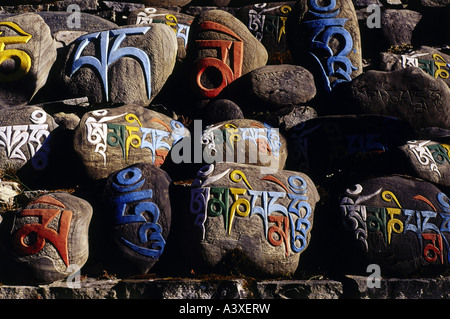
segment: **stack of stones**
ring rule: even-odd
[[[88,275],[100,268],[123,275],[217,273],[267,278],[300,276],[305,270],[333,274],[364,274],[369,264],[378,264],[384,276],[446,275],[450,267],[450,116],[450,36],[447,23],[450,7],[448,0],[336,0],[260,1],[208,0],[134,0],[125,1],[87,0],[8,0],[0,6],[0,255],[0,281],[47,283],[65,279],[81,269]]]

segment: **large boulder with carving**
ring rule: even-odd
[[[210,99],[214,98],[230,83],[241,76],[253,70],[266,64],[268,56],[267,51],[264,47],[251,33],[243,23],[231,14],[225,11],[219,10],[209,10],[197,15],[191,25],[188,55],[189,63],[192,63],[189,72],[189,83],[196,97],[203,99]]]
[[[450,209],[450,201],[447,195],[433,184],[426,181],[398,175],[368,179],[351,186],[341,195],[340,206],[342,221],[353,243],[343,247],[342,249],[357,249],[359,255],[355,254],[355,259],[346,261],[350,264],[356,264],[362,262],[360,271],[364,271],[368,264],[374,263],[380,266],[381,274],[401,276],[416,274],[439,273],[449,269],[449,242],[450,238],[448,224]]]
[[[110,226],[110,237],[112,241],[106,246],[110,248],[111,256],[110,260],[114,268],[123,273],[134,274],[146,274],[158,261],[164,252],[171,225],[171,207],[169,195],[169,187],[172,180],[165,171],[151,164],[139,163],[115,172],[108,177],[104,193],[104,198],[108,208],[104,217],[106,224]]]
[[[175,34],[169,26],[159,23],[145,26],[129,26],[86,34],[79,37],[68,46],[61,58],[61,68],[60,75],[61,87],[66,97],[88,97],[91,103],[131,104],[132,103],[147,106],[159,92],[172,72],[176,61],[178,45]]]
[[[189,210],[186,214],[189,237],[186,247],[191,246],[194,270],[203,271],[231,272],[256,276],[278,276],[293,275],[299,264],[300,256],[308,246],[313,222],[314,209],[319,197],[316,187],[308,176],[300,172],[277,170],[266,171],[256,166],[241,164],[221,163],[207,165],[199,171],[191,187]]]
[[[184,137],[189,136],[189,131],[182,123],[163,114],[138,105],[125,105],[120,107],[96,110],[88,112],[83,116],[79,125],[75,131],[74,142],[74,148],[80,159],[89,179],[98,180],[108,177],[111,173],[135,163],[149,163],[156,166],[163,164],[173,145]]]
[[[450,102],[450,88],[441,80],[424,72],[419,67],[409,67],[390,72],[370,70],[354,79],[349,86],[356,113],[371,114],[375,114],[396,117],[405,121],[409,122],[411,126],[417,129],[432,127],[448,128],[450,124],[450,113],[447,107]]]
[[[203,161],[207,163],[233,162],[238,163],[255,165],[268,168],[277,169],[283,169],[285,165],[287,157],[287,142],[279,130],[259,121],[248,119],[233,119],[208,126],[202,133],[202,139]]]
[[[34,96],[45,84],[51,68],[56,59],[57,55],[55,42],[48,26],[40,16],[32,13],[26,13],[21,15],[11,16],[0,20],[0,45],[1,49],[0,60],[0,108],[4,108],[27,104]]]
[[[45,194],[34,199],[16,213],[11,221],[6,221],[10,225],[7,251],[12,267],[12,277],[27,283],[49,283],[66,278],[83,267],[89,256],[89,249],[88,232],[93,210],[91,205],[83,199],[63,192]]]
[[[291,52],[296,63],[309,69],[313,74],[317,82],[318,92],[330,92],[337,84],[350,81],[363,72],[360,32],[355,9],[351,0],[333,0],[329,1],[307,0],[297,1],[287,23],[287,34]]]

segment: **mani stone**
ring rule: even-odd
[[[242,76],[226,87],[219,96],[221,98],[227,98],[236,102],[243,110],[246,115],[252,112],[277,111],[289,107],[303,105],[314,98],[316,94],[316,88],[313,75],[307,69],[297,65],[281,64],[279,65],[267,65],[254,70]]]
[[[96,180],[105,178],[113,172],[139,162],[148,163],[158,166],[163,164],[173,144],[190,134],[183,124],[161,113],[135,105],[127,105],[119,107],[98,110],[88,112],[83,116],[79,125],[75,130],[74,143],[74,148],[85,168],[89,179]]]
[[[384,36],[387,40],[389,46],[398,45],[411,44],[412,39],[414,30],[419,22],[422,16],[422,14],[418,12],[410,10],[387,9],[382,11],[381,16],[381,26]]]
[[[16,214],[11,230],[10,245],[10,256],[15,267],[15,274],[19,279],[29,283],[49,283],[66,278],[82,267],[87,261],[89,254],[88,232],[93,210],[91,205],[85,200],[63,192],[44,194],[30,202]]]
[[[336,116],[323,116],[310,119],[289,130],[286,136],[289,154],[286,164],[286,169],[303,171],[316,180],[320,180],[339,172],[358,172],[363,173],[369,171],[373,172],[380,168],[382,172],[384,168],[378,160],[383,153],[389,150],[405,144],[407,140],[414,139],[416,135],[414,129],[410,127],[408,123],[395,118],[373,115],[340,115]],[[367,163],[376,163],[367,168]]]
[[[265,173],[255,166],[235,163],[221,163],[219,164],[210,164],[200,169],[191,187],[191,194],[187,226],[192,240],[187,243],[192,246],[194,266],[209,272],[230,270],[240,274],[275,277],[292,275],[298,267],[300,255],[309,245],[315,206],[320,199],[314,184],[308,176],[299,172],[278,170],[271,173]]]
[[[287,158],[287,144],[285,139],[278,129],[261,122],[250,119],[235,119],[214,124],[206,128],[202,133],[202,142],[203,158],[204,162],[209,163],[231,162],[254,165],[271,170],[283,169]]]
[[[145,26],[116,28],[83,35],[69,45],[63,57],[60,79],[62,86],[61,90],[66,94],[63,98],[88,97],[91,103],[129,104],[133,103],[147,106],[159,92],[172,72],[175,65],[178,47],[176,37],[173,31],[169,26],[162,24],[153,24]]]
[[[189,71],[189,82],[194,94],[198,97],[206,100],[214,98],[221,92],[224,87],[241,76],[257,68],[266,65],[268,56],[267,51],[264,47],[250,32],[244,24],[230,13],[220,10],[210,10],[201,13],[196,17],[191,25],[190,33],[191,35],[187,57],[192,64]]]
[[[413,140],[409,141],[404,145],[399,147],[399,151],[401,155],[397,160],[400,161],[407,167],[409,175],[415,176],[434,183],[438,185],[449,187],[450,183],[450,138],[448,137],[440,140]]]
[[[448,268],[450,231],[448,227],[448,219],[450,203],[448,196],[431,183],[425,181],[397,175],[368,179],[351,186],[345,191],[340,200],[340,210],[344,228],[349,235],[349,243],[341,249],[352,249],[358,252],[352,260],[347,260],[351,264],[356,264],[362,261],[361,268],[364,272],[368,264],[374,263],[380,266],[381,274],[396,276],[401,275],[440,273]]]
[[[50,146],[50,135],[57,127],[53,117],[45,112],[42,108],[35,106],[23,106],[0,110],[0,169],[11,171],[15,173],[25,166],[30,166],[32,170],[31,174],[35,174],[46,169],[49,165],[50,154],[53,153]]]
[[[395,117],[409,122],[413,128],[418,129],[426,127],[435,127],[448,128],[450,125],[450,112],[447,107],[450,102],[450,88],[441,80],[433,77],[423,72],[418,67],[408,67],[397,71],[389,72],[370,70],[359,76],[350,83],[350,87],[352,98],[356,108],[355,113],[376,114]]]
[[[257,3],[252,5],[242,6],[236,13],[236,17],[242,21],[256,38],[262,43],[268,52],[268,60],[267,64],[292,64],[293,60],[289,48],[286,35],[286,28],[287,20],[295,4],[295,1],[289,1],[285,2]]]
[[[149,7],[133,11],[132,10],[127,19],[127,25],[139,25],[137,26],[147,25],[153,23],[161,23],[170,26],[176,35],[178,43],[178,52],[177,57],[178,61],[182,61],[186,56],[186,49],[188,45],[190,26],[194,18],[193,16],[162,8],[156,8]]]
[[[171,225],[171,207],[169,195],[169,187],[171,183],[171,179],[165,171],[151,164],[138,163],[127,167],[112,174],[108,177],[104,193],[105,200],[108,204],[107,217],[107,224],[111,226],[113,243],[107,247],[114,247],[113,256],[115,267],[119,270],[131,274],[146,274],[156,263],[164,252]]]
[[[421,46],[421,47],[408,54],[397,54],[385,52],[380,53],[380,70],[385,71],[396,71],[410,66],[419,67],[424,72],[432,76],[437,79],[442,79],[450,88],[450,55],[444,53],[431,47],[425,46]]]
[[[45,84],[51,68],[56,59],[56,46],[49,28],[41,17],[32,13],[27,13],[8,17],[0,21],[0,38],[2,49],[0,59],[0,109],[27,104],[33,97]]]
[[[360,32],[356,13],[351,0],[334,0],[328,1],[302,0],[297,2],[288,20],[287,31],[288,40],[295,63],[304,66],[310,70],[316,79],[318,91],[330,92],[337,84],[349,82],[363,72]]]

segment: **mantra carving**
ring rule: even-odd
[[[445,61],[445,60],[441,55],[437,54],[432,54],[433,60],[419,58],[415,56],[401,55],[401,59],[402,67],[404,68],[412,66],[421,68],[424,72],[433,76],[436,78],[441,77],[439,78],[445,79],[449,78],[450,63]],[[428,55],[428,53],[424,53],[423,55]]]
[[[102,156],[103,160],[103,165],[106,165],[107,159],[106,152],[108,147],[120,147],[123,159],[128,162],[130,149],[146,149],[150,150],[152,158],[152,164],[159,166],[163,163],[172,146],[185,135],[185,128],[183,124],[175,120],[170,121],[170,126],[156,118],[152,118],[149,122],[154,122],[164,126],[166,130],[143,127],[141,122],[135,114],[131,113],[124,113],[119,115],[107,116],[108,110],[98,110],[92,112],[92,116],[85,121],[87,141],[95,147],[94,151]],[[106,122],[121,118],[131,125],[118,124]]]
[[[247,28],[252,31],[253,35],[261,42],[265,33],[266,34],[273,35],[277,41],[277,43],[280,43],[281,39],[286,33],[286,24],[287,16],[270,15],[265,13],[279,9],[281,13],[287,15],[292,9],[288,5],[278,6],[270,8],[266,8],[267,3],[261,3],[259,4],[254,4],[254,9],[250,9],[248,13],[249,20]]]
[[[172,14],[156,13],[157,9],[149,7],[143,10],[137,14],[136,25],[148,24],[153,23],[163,23],[169,26],[173,29],[175,33],[177,38],[181,38],[183,40],[185,48],[187,48],[188,38],[189,36],[190,26],[188,25],[178,23],[178,20],[176,16]]]
[[[230,235],[232,230],[234,218],[251,218],[258,215],[261,219],[263,226],[262,232],[270,244],[277,247],[284,243],[285,256],[288,257],[291,253],[300,253],[308,246],[307,237],[311,227],[310,219],[312,210],[307,200],[307,185],[305,180],[297,175],[292,175],[288,178],[289,188],[273,175],[264,176],[262,180],[274,182],[284,188],[286,192],[254,190],[249,183],[245,174],[241,170],[227,170],[217,176],[208,177],[201,185],[202,187],[191,189],[190,211],[196,218],[195,225],[200,228],[205,239],[205,228],[204,224],[207,218],[223,217],[225,231]],[[242,182],[246,188],[205,187],[210,183],[228,175],[229,179],[236,183]],[[289,198],[289,204],[279,204],[282,199]]]
[[[136,28],[127,28],[110,30],[84,35],[77,39],[78,45],[76,48],[71,69],[70,78],[81,68],[86,66],[93,67],[99,74],[105,96],[107,102],[109,99],[108,67],[117,60],[123,57],[130,57],[137,60],[140,64],[143,71],[147,92],[147,96],[150,100],[151,94],[151,67],[150,60],[146,52],[136,47],[119,47],[127,36],[136,35],[145,35],[151,27],[140,27]],[[81,56],[87,45],[96,40],[97,40],[99,49],[95,56]]]
[[[202,134],[202,145],[209,149],[209,153],[220,154],[221,150],[217,146],[223,147],[224,145],[229,149],[233,150],[235,142],[239,143],[241,141],[248,141],[257,147],[259,153],[272,155],[279,158],[280,150],[282,144],[280,141],[280,136],[277,129],[275,129],[266,124],[262,127],[256,123],[250,124],[254,127],[244,128],[237,128],[234,124],[228,123],[224,125],[224,129],[218,129],[219,126],[213,126],[206,129]]]
[[[368,236],[373,232],[381,232],[385,245],[388,246],[395,240],[394,234],[398,234],[397,236],[410,232],[414,233],[420,245],[422,254],[426,261],[432,263],[437,262],[444,263],[445,250],[447,251],[445,259],[450,262],[449,243],[443,233],[450,233],[450,200],[444,193],[440,193],[436,196],[438,207],[432,204],[430,200],[420,194],[413,197],[413,199],[428,204],[429,210],[424,211],[408,209],[402,206],[393,192],[388,190],[382,191],[381,188],[372,194],[360,196],[363,189],[361,185],[357,184],[354,190],[347,190],[347,194],[351,196],[358,196],[356,201],[349,197],[345,197],[341,200],[340,207],[343,218],[344,225],[348,230],[353,231],[357,240],[361,241],[366,250],[369,250],[368,243]],[[381,207],[367,206],[363,205],[364,202],[376,196],[381,196],[382,200],[387,203],[393,203],[395,207]],[[442,220],[440,224],[436,224],[436,219],[439,215]]]
[[[15,249],[19,254],[27,256],[37,254],[43,249],[47,242],[53,245],[67,268],[69,265],[68,237],[73,214],[74,213],[66,209],[65,205],[50,195],[45,195],[30,203],[27,207],[33,206],[33,208],[24,208],[18,218],[31,218],[30,220],[37,218],[38,222],[25,224],[16,231],[13,238],[13,244]],[[34,208],[34,205],[48,205],[54,208]]]
[[[30,121],[35,124],[23,125],[0,126],[0,148],[4,148],[8,159],[15,159],[26,162],[27,161],[27,157],[24,152],[24,147],[27,147],[29,152],[33,168],[37,170],[44,169],[47,165],[48,159],[49,147],[47,142],[50,134],[46,123],[47,116],[45,112],[40,110],[34,110],[30,116]]]
[[[214,98],[221,92],[223,88],[233,81],[241,76],[242,72],[244,45],[242,39],[234,32],[225,26],[215,22],[210,21],[206,21],[200,24],[199,32],[214,31],[222,33],[235,39],[236,40],[196,40],[195,43],[197,50],[210,49],[217,49],[218,55],[219,58],[211,57],[205,57],[195,63],[192,71],[194,76],[195,82],[194,84],[202,97],[209,98]],[[215,69],[220,73],[222,78],[221,82],[217,87],[209,88],[205,87],[202,83],[202,76],[207,68]],[[230,67],[226,62],[229,60]]]
[[[436,173],[441,178],[441,173],[439,170],[438,166],[443,165],[450,165],[450,145],[446,144],[435,144],[428,140],[429,141],[408,141],[407,144],[410,150],[415,156],[420,164],[424,166],[428,166],[431,171]]]
[[[21,79],[27,75],[31,68],[32,62],[30,56],[25,52],[21,50],[15,49],[5,49],[6,45],[17,44],[26,44],[32,37],[32,35],[27,33],[19,27],[16,23],[12,22],[5,21],[0,23],[0,27],[6,27],[14,31],[19,35],[15,36],[0,36],[0,65],[2,65],[4,61],[9,60],[14,60],[16,64],[15,71],[11,73],[6,74],[4,73],[0,73],[0,82],[9,82],[16,81]],[[4,31],[0,31],[0,35],[2,35]]]
[[[139,244],[133,243],[123,237],[119,239],[128,247],[139,254],[153,258],[158,258],[163,252],[165,245],[165,241],[161,234],[162,230],[159,223],[160,211],[157,205],[151,201],[153,194],[152,189],[144,189],[145,178],[142,178],[142,171],[136,167],[132,167],[123,170],[118,173],[116,177],[116,181],[112,185],[114,189],[122,194],[112,200],[114,208],[114,224],[119,225],[137,223],[141,224],[138,232]]]
[[[325,84],[325,88],[329,91],[338,83],[351,81],[351,75],[353,71],[359,69],[352,64],[351,60],[347,56],[353,51],[353,41],[350,33],[344,28],[345,24],[348,19],[342,18],[336,18],[340,12],[340,8],[336,8],[336,0],[331,0],[328,6],[320,6],[317,0],[308,0],[309,13],[314,19],[302,23],[310,30],[309,45],[309,52],[318,63],[322,71],[322,77]],[[329,45],[331,38],[339,41],[339,50],[335,53]],[[329,82],[331,77],[337,78],[333,82]]]

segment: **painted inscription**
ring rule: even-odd
[[[207,49],[217,49],[218,55],[219,58],[211,57],[206,57],[196,62],[193,68],[193,72],[195,83],[194,83],[202,97],[209,98],[214,98],[230,83],[242,75],[243,53],[244,45],[242,39],[234,32],[225,26],[215,22],[210,21],[206,21],[200,24],[199,32],[214,31],[222,33],[235,39],[236,40],[196,40],[195,44],[198,50]],[[202,76],[208,68],[216,69],[220,74],[222,78],[221,82],[218,86],[210,88],[203,85],[202,80]],[[230,66],[226,63],[229,59]]]
[[[28,206],[35,205],[48,205],[55,208],[24,208],[18,218],[27,217],[34,217],[38,218],[38,222],[25,224],[14,233],[13,244],[17,252],[25,256],[37,254],[43,249],[47,242],[51,243],[55,248],[66,266],[69,266],[68,238],[73,212],[65,209],[65,205],[50,195],[45,195],[30,203]],[[55,221],[57,226],[54,226]],[[35,238],[30,240],[29,238]]]
[[[138,117],[132,113],[126,113],[110,116],[106,116],[109,110],[98,110],[92,112],[90,117],[85,120],[87,141],[95,147],[94,151],[102,156],[104,166],[107,162],[106,152],[108,147],[120,147],[123,159],[127,162],[131,149],[146,149],[150,150],[152,158],[152,164],[159,166],[164,162],[167,155],[173,145],[185,135],[185,128],[183,124],[175,120],[171,120],[170,126],[157,118],[153,118],[149,121],[162,125],[166,130],[161,130],[152,128],[144,127]],[[125,119],[128,125],[112,123],[110,122],[117,119]]]
[[[151,66],[149,57],[145,51],[135,47],[119,47],[126,37],[134,35],[145,35],[151,27],[138,27],[136,28],[127,28],[110,30],[84,35],[77,39],[78,44],[75,51],[70,76],[71,77],[81,68],[87,66],[92,67],[98,72],[104,93],[106,101],[109,101],[109,92],[108,67],[113,63],[123,57],[131,57],[139,62],[143,71],[147,92],[147,96],[150,100],[151,94]],[[83,51],[89,44],[97,39],[99,49],[95,56],[82,56]]]
[[[6,27],[16,32],[19,35],[11,36],[1,36],[4,32],[0,30],[0,66],[7,60],[14,60],[17,66],[15,68],[14,72],[6,74],[4,73],[0,73],[0,82],[9,82],[16,81],[21,79],[27,75],[31,68],[32,62],[30,56],[25,52],[21,50],[15,49],[5,49],[6,45],[21,44],[26,44],[32,37],[32,35],[27,33],[19,27],[16,23],[12,22],[5,21],[0,23],[0,27]]]
[[[401,55],[401,64],[403,68],[412,66],[420,68],[426,73],[429,74],[435,78],[439,77],[443,79],[449,79],[450,61],[446,61],[440,54],[432,54],[432,60],[421,58],[418,56],[430,55],[427,53],[423,54],[413,55],[412,56],[406,55]]]
[[[425,203],[429,208],[429,210],[416,210],[403,207],[395,195],[392,191],[379,189],[375,192],[368,195],[360,196],[363,189],[361,185],[357,184],[353,190],[347,190],[347,194],[353,196],[358,196],[355,201],[349,197],[345,197],[341,200],[340,207],[343,218],[343,222],[347,229],[353,231],[357,240],[361,241],[366,250],[369,250],[368,242],[368,238],[372,232],[381,232],[385,245],[388,246],[396,239],[394,235],[400,236],[408,232],[414,232],[420,245],[421,254],[427,262],[433,263],[437,261],[443,265],[444,259],[450,262],[449,243],[444,234],[450,232],[449,224],[450,216],[450,200],[444,193],[440,193],[436,196],[438,208],[427,198],[419,194],[412,197],[415,200]],[[380,195],[384,203],[392,203],[394,207],[383,207],[367,206],[362,204],[369,199]],[[438,225],[435,221],[438,216],[443,220]]]
[[[440,177],[442,176],[439,167],[442,165],[450,166],[450,144],[445,144],[433,143],[428,140],[426,141],[408,141],[407,144],[410,150],[415,156],[418,161],[421,165],[426,166],[433,172],[434,172]]]
[[[114,224],[118,225],[136,223],[140,224],[138,233],[139,243],[133,243],[123,237],[120,238],[123,243],[138,254],[153,258],[158,258],[162,253],[166,244],[162,234],[162,229],[159,223],[160,211],[157,205],[151,201],[153,196],[153,190],[143,187],[145,180],[142,175],[142,171],[136,167],[131,167],[123,170],[118,173],[116,177],[116,181],[112,184],[114,190],[122,194],[112,200],[114,207]]]
[[[286,192],[254,190],[243,172],[239,170],[228,170],[218,176],[212,176],[204,181],[201,188],[193,188],[191,192],[190,211],[195,217],[195,225],[201,229],[204,239],[205,233],[204,224],[207,218],[214,218],[219,216],[223,217],[225,230],[230,236],[235,218],[252,218],[252,216],[259,216],[263,224],[262,232],[269,243],[276,247],[283,245],[286,258],[292,253],[300,253],[307,247],[307,235],[311,227],[310,219],[312,211],[307,201],[307,185],[305,180],[297,175],[291,175],[288,179],[289,188],[273,175],[264,176],[262,180],[274,182],[284,188]],[[235,184],[242,183],[246,188],[207,187],[210,178],[215,181],[228,175]],[[282,199],[289,199],[289,204],[280,204]]]
[[[340,8],[336,8],[336,0],[330,0],[328,5],[324,6],[319,5],[317,0],[308,0],[308,14],[312,16],[313,20],[302,22],[310,31],[309,44],[309,52],[318,63],[322,71],[321,75],[325,84],[325,88],[329,91],[338,83],[351,81],[351,73],[358,69],[352,63],[348,56],[354,49],[351,35],[344,27],[348,19],[342,18],[337,18],[340,12]],[[329,44],[332,39],[339,42],[339,48],[337,52],[333,52]],[[331,82],[331,77],[337,78]]]
[[[44,111],[36,110],[31,113],[30,120],[33,124],[16,125],[8,126],[0,126],[0,147],[4,148],[8,159],[14,159],[26,162],[27,161],[27,157],[24,152],[25,147],[28,149],[32,163],[33,168],[37,170],[44,169],[47,165],[47,159],[49,151],[48,143],[43,143],[49,139],[50,133],[48,129],[48,124],[45,123],[47,115]]]
[[[174,14],[157,13],[157,9],[149,7],[142,11],[137,14],[136,25],[140,25],[152,23],[163,23],[171,27],[174,31],[177,38],[181,38],[183,40],[185,48],[187,48],[188,40],[189,36],[190,26],[188,25],[179,23],[177,18]]]
[[[236,127],[233,123],[224,124],[222,129],[217,128],[223,125],[209,127],[202,132],[202,143],[208,150],[209,154],[223,154],[221,149],[225,146],[227,150],[234,151],[235,143],[248,141],[256,147],[259,153],[266,155],[272,155],[279,158],[281,145],[279,131],[264,123],[263,127],[257,123],[252,123],[251,126],[246,128]],[[257,153],[252,153],[248,156],[256,161]],[[245,159],[239,159],[243,161]]]
[[[287,5],[283,5],[277,6],[271,8],[267,8],[267,3],[261,3],[259,4],[254,4],[252,9],[250,9],[248,13],[249,21],[247,27],[259,41],[262,41],[265,34],[274,36],[279,44],[281,40],[286,34],[286,26],[287,14],[292,11],[291,7]],[[272,11],[274,11],[278,9],[284,16],[266,14]]]

